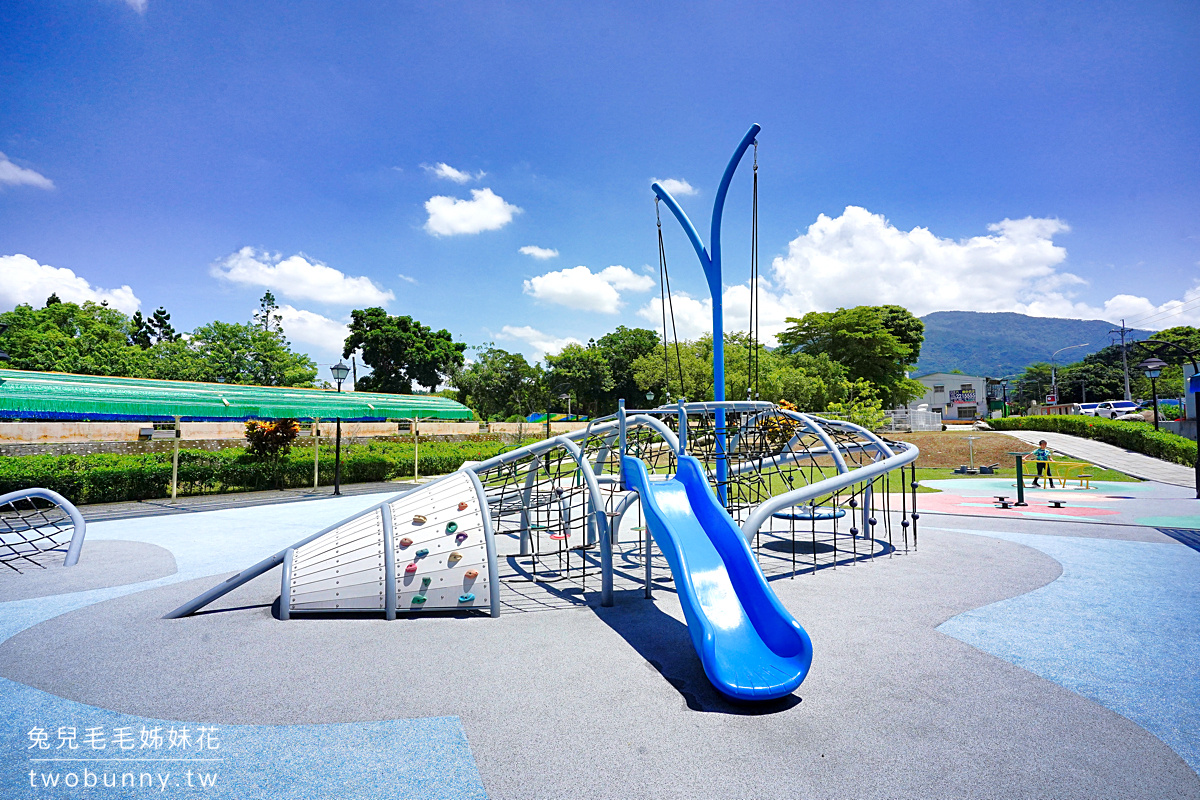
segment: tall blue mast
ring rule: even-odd
[[[672,212],[683,228],[694,248],[704,271],[712,299],[713,319],[713,357],[714,401],[725,401],[725,384],[723,322],[723,289],[721,251],[721,227],[724,204],[732,178],[747,149],[754,143],[761,126],[754,123],[737,146],[724,171],[714,202],[710,233],[711,250],[706,249],[695,227],[671,194],[656,181],[651,187]],[[726,450],[726,415],[723,407],[716,411],[717,439],[717,457],[716,468],[719,498],[727,506],[726,484],[728,476],[728,466]]]

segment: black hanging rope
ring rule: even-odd
[[[752,229],[750,280],[750,309],[749,313],[750,345],[747,368],[747,399],[759,399],[759,367],[760,355],[758,346],[759,338],[759,315],[761,304],[758,298],[758,166],[757,159],[758,143],[754,140]]]
[[[659,205],[660,199],[656,197],[655,202],[660,268],[660,290],[663,319],[664,365],[668,391],[670,378],[667,332],[667,317],[669,308],[672,335],[674,339],[678,370],[680,379],[681,397],[687,396],[682,367],[681,356],[673,309],[673,302],[669,282],[669,276],[662,231],[660,209]]]

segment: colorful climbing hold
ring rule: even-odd
[[[461,553],[457,552],[458,551],[453,551],[448,557],[448,562],[455,562],[461,559],[462,557]]]
[[[471,579],[478,577],[478,571],[474,569],[470,569],[466,571],[465,576],[466,578]]]
[[[417,571],[418,567],[416,563],[410,563],[405,567],[405,572],[411,574]]]
[[[468,534],[464,533],[460,533],[456,535],[456,544],[460,544],[468,538]]]
[[[429,577],[423,577],[422,580],[422,585],[423,587],[427,587],[429,586],[431,582],[431,578]]]
[[[475,595],[472,593],[467,593],[459,596],[459,603],[467,603],[471,602],[475,599]]]
[[[423,515],[415,515],[413,519],[413,524],[423,524],[427,522],[427,517]]]
[[[414,595],[412,599],[412,603],[417,604],[422,604],[426,602],[427,598],[423,595]]]
[[[413,544],[413,540],[409,537],[405,537],[400,540],[400,547],[407,547]]]
[[[418,558],[424,557],[428,555],[429,551],[427,548],[423,548],[415,552],[415,556]]]
[[[446,526],[445,530],[447,534],[453,534],[458,530],[458,526],[456,522],[449,522]]]
[[[468,505],[467,501],[463,501],[458,504],[458,509],[459,511],[463,511],[467,509]]]

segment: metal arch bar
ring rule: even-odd
[[[770,498],[758,506],[742,526],[743,535],[750,542],[762,525],[774,513],[783,508],[804,503],[814,498],[846,487],[853,484],[870,480],[884,473],[913,462],[919,455],[919,449],[914,445],[906,443],[906,447],[894,455],[848,473],[844,473]]]
[[[871,431],[856,424],[843,420],[835,420],[818,418],[823,422],[831,426],[854,432],[866,439],[880,451],[880,455],[887,457],[893,455],[894,453],[888,444],[880,437]]]
[[[799,421],[814,435],[818,437],[826,447],[834,461],[839,473],[848,473],[849,469],[839,449],[825,430],[815,419],[805,414],[781,409],[786,416],[790,416]],[[796,437],[795,435],[788,444],[789,450]]]
[[[500,585],[497,554],[493,529],[492,525],[485,492],[478,474],[470,468],[460,470],[467,473],[473,485],[479,505],[482,519],[489,576],[489,608],[491,617],[498,617],[500,613]]]
[[[294,555],[294,548],[289,548],[284,552],[283,567],[281,574],[280,608],[279,619],[285,621],[290,620],[291,586],[291,580],[292,566]]]
[[[69,501],[58,493],[48,489],[38,488],[30,488],[7,493],[0,496],[0,505],[23,499],[38,497],[49,501],[66,511],[74,526],[72,537],[63,563],[63,567],[69,567],[77,564],[86,535],[86,522],[76,507]]]
[[[608,607],[613,606],[613,557],[610,531],[603,507],[599,505],[601,496],[596,478],[589,463],[576,443],[564,437],[561,445],[574,457],[582,472],[589,492],[588,502],[590,506],[590,524],[598,527],[601,555],[602,586],[601,591],[601,606]]]
[[[382,507],[382,517],[384,556],[384,577],[385,583],[384,592],[386,620],[396,620],[397,608],[397,589],[395,569],[395,551],[392,506],[390,502]],[[285,568],[285,575],[289,571]]]

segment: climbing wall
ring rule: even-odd
[[[474,485],[468,474],[460,472],[362,513],[299,548],[290,551],[285,563],[283,593],[287,612],[387,611],[388,583],[394,581],[397,613],[435,610],[488,607],[490,581],[484,523]],[[389,559],[387,551],[389,538],[394,558]],[[387,518],[390,513],[391,537],[387,535]],[[389,561],[395,574],[389,575]]]
[[[383,509],[378,507],[356,517],[292,552],[290,574],[285,570],[284,580],[288,582],[283,596],[288,598],[290,611],[343,611],[385,610],[385,567]]]
[[[421,491],[404,496],[391,502],[397,583],[397,612],[407,612],[435,609],[488,607],[490,577],[487,567],[487,555],[483,520],[474,486],[467,474],[460,472]]]

